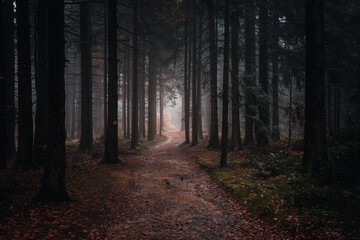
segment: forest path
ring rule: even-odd
[[[226,196],[204,171],[199,168],[187,155],[187,149],[192,147],[183,144],[184,138],[180,132],[168,132],[166,141],[151,148],[146,154],[133,158],[126,169],[112,171],[113,183],[109,190],[109,196],[115,197],[115,201],[106,207],[111,217],[108,222],[107,235],[111,239],[272,239],[259,229],[259,225],[253,229],[251,220],[245,219],[236,203]]]

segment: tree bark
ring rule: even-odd
[[[134,3],[133,16],[133,34],[134,34],[132,39],[133,41],[133,74],[132,89],[133,93],[132,104],[132,131],[131,144],[131,148],[134,149],[138,143],[139,136],[138,127],[138,41],[137,30],[138,32],[137,7],[138,7],[137,0],[134,0],[133,3]]]
[[[5,0],[3,4],[3,17],[4,31],[3,38],[4,50],[3,48],[4,54],[1,56],[7,56],[4,65],[5,69],[4,73],[5,79],[5,84],[1,85],[4,86],[6,90],[6,134],[2,136],[6,136],[6,141],[7,145],[6,150],[6,157],[7,159],[11,157],[16,153],[15,144],[15,84],[15,65],[14,42],[15,31],[14,16],[14,9],[13,0]]]
[[[159,86],[159,99],[160,117],[160,121],[159,132],[160,136],[162,136],[162,132],[164,128],[164,120],[163,116],[164,112],[164,101],[163,97],[164,93],[163,86],[163,81],[161,75],[161,69],[160,69]]]
[[[268,145],[268,139],[270,131],[270,110],[268,98],[269,96],[269,90],[268,57],[269,53],[268,52],[268,30],[268,5],[267,0],[261,0],[259,8],[259,82],[262,89],[262,93],[263,97],[259,98],[265,100],[258,100],[259,117],[260,121],[257,134],[257,145],[262,146]]]
[[[47,129],[48,119],[48,89],[47,85],[48,71],[48,43],[47,20],[47,0],[39,0],[37,4],[37,21],[36,26],[37,55],[36,62],[37,60],[36,77],[36,85],[37,99],[36,106],[35,127],[34,150],[34,154],[35,158],[40,164],[44,163],[46,156],[47,135],[48,131]]]
[[[117,117],[118,101],[118,94],[117,59],[117,7],[116,0],[108,0],[108,8],[109,12],[108,17],[108,65],[109,68],[108,71],[109,75],[108,84],[108,119],[107,130],[105,145],[105,154],[103,162],[106,163],[119,163],[118,152],[118,121]]]
[[[275,140],[280,140],[279,119],[279,95],[278,97],[279,91],[278,87],[279,83],[279,53],[278,55],[279,47],[279,43],[278,45],[279,39],[279,18],[275,11],[274,10],[273,17],[273,32],[272,55],[272,99],[273,103],[272,110],[273,108],[272,119],[272,139]]]
[[[103,87],[104,91],[103,100],[104,101],[103,106],[104,116],[103,114],[104,130],[104,139],[106,138],[107,120],[107,114],[108,116],[107,107],[107,99],[108,95],[107,91],[108,79],[108,71],[107,52],[108,48],[107,43],[108,42],[107,37],[107,17],[106,17],[108,13],[107,8],[107,0],[104,0],[104,60],[103,58],[104,64],[104,72]]]
[[[31,74],[30,44],[29,8],[28,0],[17,0],[16,3],[17,9],[16,13],[17,19],[17,37],[18,59],[18,136],[18,151],[16,161],[16,168],[23,169],[28,169],[33,167],[33,131],[32,108],[32,97]]]
[[[255,75],[256,71],[256,65],[255,30],[255,11],[254,0],[246,0],[245,19],[245,135],[244,144],[246,145],[254,143],[254,118],[256,113],[255,98],[254,89],[256,85],[256,79]]]
[[[66,136],[65,127],[65,80],[64,76],[65,70],[65,49],[64,26],[64,2],[60,0],[48,1],[48,9],[49,55],[48,100],[48,120],[48,133],[47,158],[45,164],[45,169],[41,187],[36,199],[43,201],[63,201],[69,199],[65,185],[66,156],[65,149],[65,140]]]
[[[188,72],[190,71],[188,61],[189,63],[188,48],[188,38],[189,32],[188,34],[189,26],[188,28],[189,23],[189,19],[187,18],[186,17],[185,24],[185,37],[184,56],[185,54],[184,61],[184,94],[185,102],[184,100],[185,106],[185,121],[184,119],[185,125],[185,144],[190,143],[190,133],[189,128],[190,128],[189,124],[190,110],[190,102],[189,95],[190,97],[189,91],[190,93],[189,85],[189,81],[190,81]]]
[[[145,47],[144,49],[145,42],[143,38],[140,45],[141,46],[139,50],[140,55],[139,58],[139,136],[143,138],[147,137],[146,136],[145,121]]]
[[[196,6],[196,0],[193,0],[193,5],[192,26],[192,45],[193,43],[192,49],[193,53],[192,58],[192,107],[192,137],[191,144],[192,146],[197,145],[198,141],[198,116],[197,95],[197,60],[196,45],[197,41],[196,34],[196,30],[197,26],[196,21],[196,13],[197,15]]]
[[[125,50],[125,54],[123,68],[123,101],[122,105],[123,117],[123,137],[126,138],[127,134],[127,124],[128,126],[127,117],[127,107],[126,109],[127,101],[127,77],[128,79],[127,72],[127,53]]]
[[[81,150],[87,150],[92,148],[93,141],[92,124],[92,64],[91,43],[90,28],[91,30],[90,17],[89,11],[90,11],[89,3],[80,3],[80,30],[81,70],[81,134],[79,148]]]
[[[224,58],[223,81],[223,107],[222,120],[223,118],[222,125],[222,133],[221,150],[221,154],[220,167],[227,167],[227,161],[228,139],[228,117],[229,85],[229,41],[230,35],[229,31],[230,11],[230,0],[225,0],[225,18],[224,53]]]
[[[202,83],[201,79],[202,71],[202,37],[203,27],[202,23],[203,19],[203,10],[201,9],[199,13],[199,32],[198,47],[197,74],[197,95],[198,125],[198,135],[200,139],[203,139],[202,114],[202,93],[201,89]]]
[[[151,141],[155,138],[156,132],[156,72],[157,66],[156,51],[156,47],[154,42],[152,38],[151,41],[152,46],[151,44],[149,51],[149,75],[148,96],[148,140]]]
[[[7,94],[6,87],[3,87],[0,90],[0,169],[6,168],[7,164],[7,128],[6,130],[7,124],[7,105],[6,107]],[[3,86],[6,84],[7,80],[5,74],[5,53],[4,38],[5,34],[4,27],[4,20],[3,15],[4,5],[3,1],[0,1],[0,35],[1,33],[0,42],[0,84]]]
[[[239,12],[236,1],[232,0],[231,28],[231,45],[232,49],[231,54],[232,65],[231,72],[231,81],[232,87],[231,85],[232,95],[231,99],[232,101],[232,119],[231,142],[230,147],[234,150],[238,150],[242,148],[242,145],[240,129],[240,104],[239,81],[239,57],[238,34],[240,26],[239,17]]]
[[[209,35],[210,57],[210,78],[211,98],[210,102],[211,108],[211,118],[210,131],[209,148],[218,148],[219,143],[218,142],[218,122],[217,91],[217,58],[215,28],[216,30],[215,23],[215,7],[214,0],[210,0],[208,6],[209,28]]]
[[[321,168],[327,160],[326,145],[326,130],[325,107],[325,87],[324,64],[324,0],[306,0],[306,70],[305,93],[305,122],[304,145],[304,153],[302,165],[304,172],[304,174],[310,177],[316,177],[320,172]]]

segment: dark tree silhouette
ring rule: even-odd
[[[214,148],[218,148],[218,130],[217,95],[217,59],[216,42],[216,38],[215,29],[216,31],[215,22],[215,7],[214,0],[209,0],[208,3],[209,30],[209,45],[211,50],[210,53],[210,73],[211,103],[210,128],[210,134],[209,147]]]
[[[256,76],[255,78],[256,70],[256,58],[255,35],[255,11],[254,0],[246,0],[245,19],[245,133],[244,144],[246,145],[250,144],[254,142],[254,120],[256,112],[254,89],[256,85]]]
[[[65,49],[64,26],[64,2],[61,0],[48,1],[48,9],[49,57],[48,98],[48,133],[47,158],[45,162],[45,169],[41,187],[36,199],[43,201],[63,201],[69,199],[65,186],[65,173],[66,165],[65,142],[66,135],[65,130],[65,80],[64,76],[65,66]]]
[[[92,120],[92,63],[91,42],[91,38],[90,33],[91,29],[90,18],[90,8],[89,3],[80,3],[80,38],[81,60],[81,134],[79,148],[81,150],[87,150],[92,148],[93,141]]]
[[[133,59],[132,57],[133,62],[132,71],[133,69],[132,79],[133,77],[132,86],[132,90],[133,94],[132,99],[132,131],[131,144],[131,148],[134,149],[138,143],[139,136],[138,121],[138,87],[138,32],[138,15],[137,13],[138,9],[138,5],[137,0],[134,0],[133,3],[134,3],[133,14],[133,34],[134,34],[132,38],[133,42]]]
[[[6,123],[6,101],[7,95],[6,88],[2,87],[0,91],[0,169],[4,169],[6,167],[7,161],[7,152]],[[0,83],[3,87],[6,83],[5,70],[5,64],[4,37],[3,39],[4,33],[4,21],[3,14],[4,4],[2,0],[0,2],[0,35],[1,33],[0,42]]]
[[[109,66],[108,72],[109,76],[108,83],[108,120],[106,132],[105,149],[104,163],[119,163],[118,152],[118,127],[117,110],[118,106],[117,79],[117,30],[117,7],[116,0],[108,0],[108,8],[109,12],[108,17],[108,68]]]
[[[324,0],[306,0],[306,71],[305,94],[305,122],[304,145],[303,169],[305,174],[311,177],[318,175],[320,172],[321,168],[327,159],[326,146],[326,131],[325,108],[325,85],[324,62]]]
[[[18,60],[18,150],[16,160],[16,168],[23,169],[27,169],[32,168],[34,164],[33,157],[33,131],[32,108],[32,99],[31,76],[30,42],[29,12],[29,5],[28,0],[17,0],[16,3],[17,9],[16,13],[17,21],[17,38]]]
[[[46,151],[48,128],[48,88],[47,84],[48,80],[48,46],[47,5],[47,0],[39,0],[37,4],[37,8],[36,12],[37,16],[36,29],[37,54],[36,61],[36,93],[37,98],[36,103],[35,128],[34,147],[34,156],[37,162],[43,164],[46,157]]]
[[[196,46],[197,40],[196,36],[197,34],[196,30],[197,26],[196,21],[196,15],[197,13],[196,8],[197,8],[196,4],[196,0],[193,0],[192,19],[192,45],[193,43],[192,49],[193,53],[192,58],[192,136],[191,145],[193,146],[198,144],[198,116],[197,95],[197,57]]]
[[[223,81],[223,101],[222,124],[222,131],[221,150],[221,154],[220,167],[227,167],[227,161],[228,139],[228,113],[229,91],[229,50],[230,34],[229,30],[230,20],[230,0],[225,0],[225,22],[224,45],[224,58]]]

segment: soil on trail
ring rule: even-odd
[[[273,229],[263,226],[257,220],[249,219],[239,205],[228,197],[204,171],[198,167],[194,161],[188,156],[188,152],[192,147],[182,144],[184,139],[181,133],[175,132],[168,132],[166,141],[154,146],[143,154],[130,159],[125,163],[129,165],[121,169],[112,171],[112,183],[107,194],[112,200],[106,201],[107,219],[107,237],[111,239],[284,239],[275,233]]]

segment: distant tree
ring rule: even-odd
[[[238,150],[242,148],[241,134],[240,129],[240,104],[239,81],[239,48],[238,43],[239,39],[238,38],[240,25],[239,18],[239,10],[236,1],[232,0],[231,23],[231,62],[232,60],[231,67],[231,95],[232,109],[231,142],[230,147],[235,150]]]
[[[259,81],[262,91],[262,97],[258,99],[259,117],[260,121],[257,134],[257,144],[261,146],[268,145],[268,138],[270,131],[270,118],[269,95],[269,75],[268,60],[269,56],[268,49],[269,36],[268,19],[268,0],[261,0],[259,6]]]
[[[209,0],[207,3],[208,8],[209,26],[209,36],[210,58],[210,78],[211,104],[210,128],[211,128],[210,132],[209,147],[214,148],[218,148],[218,125],[217,90],[217,65],[216,36],[215,32],[216,28],[215,23],[215,7],[214,0]]]
[[[90,3],[85,2],[80,4],[80,40],[81,62],[81,134],[79,148],[81,150],[86,150],[92,148],[93,141],[92,120],[92,63],[91,42],[91,38],[90,33],[91,29],[90,18]]]
[[[132,77],[133,77],[132,86],[133,97],[132,98],[132,131],[131,144],[131,148],[134,149],[138,143],[139,136],[138,119],[138,108],[139,110],[138,101],[138,47],[138,5],[137,0],[134,0],[133,3],[134,3],[133,14],[133,34],[134,34],[132,39],[133,41],[133,56],[132,61],[133,59],[133,64],[132,68],[133,72]]]
[[[222,124],[222,133],[221,150],[221,154],[220,167],[227,167],[227,161],[228,139],[228,117],[229,87],[229,51],[230,33],[229,29],[230,21],[230,0],[225,0],[225,22],[224,45],[224,58],[223,81],[223,101]]]
[[[105,146],[105,154],[103,162],[106,163],[119,163],[118,152],[118,119],[117,115],[118,103],[117,64],[117,7],[116,0],[108,0],[108,8],[109,12],[108,17],[108,68],[109,66],[108,72],[109,76],[108,83],[108,120],[106,133]]]
[[[16,9],[17,25],[17,38],[18,60],[18,150],[15,165],[16,163],[16,168],[23,169],[27,169],[32,168],[34,164],[33,155],[33,131],[32,108],[32,97],[31,74],[30,42],[29,10],[29,4],[28,0],[17,0],[16,3],[17,11]]]
[[[145,96],[145,74],[146,54],[146,50],[145,46],[146,42],[144,38],[141,38],[141,44],[139,44],[139,136],[144,138],[146,137],[145,118],[145,113],[146,115],[145,109],[146,105]]]
[[[246,145],[254,143],[254,119],[256,115],[255,97],[254,93],[256,84],[256,75],[255,77],[256,69],[256,62],[255,31],[255,9],[254,0],[246,0],[245,5],[246,9],[245,10],[245,133],[244,144]]]
[[[42,201],[64,201],[70,199],[66,191],[65,182],[66,159],[65,146],[66,133],[65,130],[65,79],[64,75],[65,69],[65,49],[64,26],[64,1],[60,0],[48,1],[48,26],[49,56],[48,99],[48,123],[47,158],[45,162],[45,169],[41,187],[36,199]]]
[[[37,98],[36,103],[35,128],[34,147],[34,155],[37,162],[43,164],[46,158],[46,151],[48,128],[47,130],[48,120],[48,88],[47,84],[48,80],[48,34],[47,17],[48,19],[47,10],[47,0],[40,0],[37,2],[36,19],[36,43],[37,41],[36,73],[35,78]]]
[[[203,41],[202,43],[203,23],[203,11],[202,6],[200,1],[199,3],[199,34],[198,43],[197,64],[197,95],[198,125],[198,133],[199,139],[203,139],[202,115],[202,87],[202,55],[203,47],[202,49]]]
[[[150,42],[151,46],[149,46],[149,72],[148,99],[148,140],[151,141],[155,138],[156,132],[156,78],[157,62],[156,49],[156,45],[155,45],[153,37],[152,36]]]
[[[302,164],[305,175],[313,177],[320,173],[322,167],[327,160],[326,145],[326,131],[325,108],[325,90],[324,57],[324,0],[306,0],[306,71],[305,94],[305,122],[304,145],[304,155]]]

